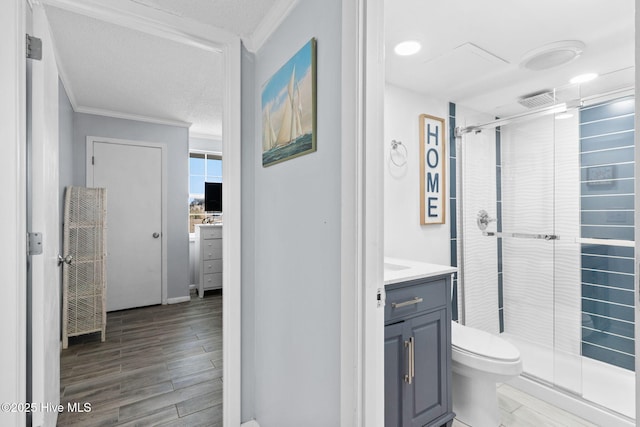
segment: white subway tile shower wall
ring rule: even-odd
[[[492,219],[496,218],[496,146],[495,131],[486,130],[479,133],[464,134],[462,141],[462,159],[463,180],[462,193],[464,197],[463,214],[461,218],[464,234],[462,242],[464,246],[464,272],[465,324],[492,333],[499,333],[498,274],[497,239],[485,236],[476,224],[477,214],[481,209],[487,211]],[[492,120],[491,116],[478,117],[478,115],[457,106],[456,119],[460,126]],[[486,231],[496,231],[496,222],[491,222]],[[460,158],[457,164],[460,168]]]

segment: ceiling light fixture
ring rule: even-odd
[[[597,78],[599,74],[595,73],[585,73],[587,74],[578,75],[569,80],[570,84],[580,84],[588,82]]]
[[[394,51],[397,55],[402,56],[409,56],[415,54],[421,50],[421,45],[418,41],[412,40],[408,40],[398,44],[394,47]]]
[[[545,70],[569,63],[579,57],[586,47],[583,42],[575,40],[570,40],[566,41],[561,41],[548,44],[530,51],[524,55],[520,63],[520,67],[535,71],[540,71]]]

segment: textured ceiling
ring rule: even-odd
[[[158,0],[129,0],[173,15],[192,19],[196,21],[229,31],[239,35],[251,35],[260,22],[277,0]]]
[[[616,8],[602,0],[539,0],[535,2],[514,2],[510,0],[452,0],[438,3],[437,7],[423,0],[385,0],[386,75],[389,83],[498,116],[518,113],[525,109],[516,102],[519,97],[543,90],[556,88],[570,98],[608,91],[634,84],[634,0],[616,0]],[[221,136],[221,57],[213,53],[151,36],[140,32],[47,6],[62,75],[76,107],[103,110],[158,119],[192,123],[191,132]],[[252,35],[269,9],[285,0],[129,0],[153,9],[228,30],[239,35]],[[561,40],[580,40],[587,46],[580,58],[566,65],[542,72],[526,70],[518,66],[522,58],[530,50]],[[398,57],[392,52],[395,43],[407,39],[419,39],[424,46],[420,54],[410,57]],[[597,71],[602,77],[579,88],[567,85],[569,78],[587,71]]]
[[[81,111],[86,109],[138,116],[159,120],[192,123],[191,132],[218,136],[222,134],[221,124],[222,118],[222,55],[160,38],[53,7],[47,7],[47,13],[50,23],[62,76],[76,108]]]
[[[527,2],[515,2],[511,0],[451,0],[435,4],[421,0],[385,0],[386,77],[389,83],[460,104],[479,111],[499,116],[525,111],[516,101],[521,96],[543,90],[556,88],[570,98],[604,92],[634,84],[634,0],[616,0],[616,4],[600,0],[542,0]],[[549,43],[564,40],[580,40],[587,45],[582,56],[568,64],[545,71],[529,71],[518,66],[525,53]],[[393,47],[399,42],[408,39],[420,40],[423,46],[419,54],[409,57],[399,57],[393,53]],[[602,77],[579,88],[568,85],[568,79],[584,72],[598,72]]]

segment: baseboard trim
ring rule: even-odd
[[[241,423],[241,427],[260,427],[257,421],[253,420],[246,422],[242,424]]]
[[[169,298],[167,300],[167,304],[176,304],[185,302],[189,302],[191,298],[189,297],[191,296],[185,296],[181,297]]]

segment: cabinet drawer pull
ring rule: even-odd
[[[423,298],[418,297],[414,297],[414,299],[400,303],[395,303],[395,302],[391,304],[392,308],[400,308],[416,304],[423,302]]]

